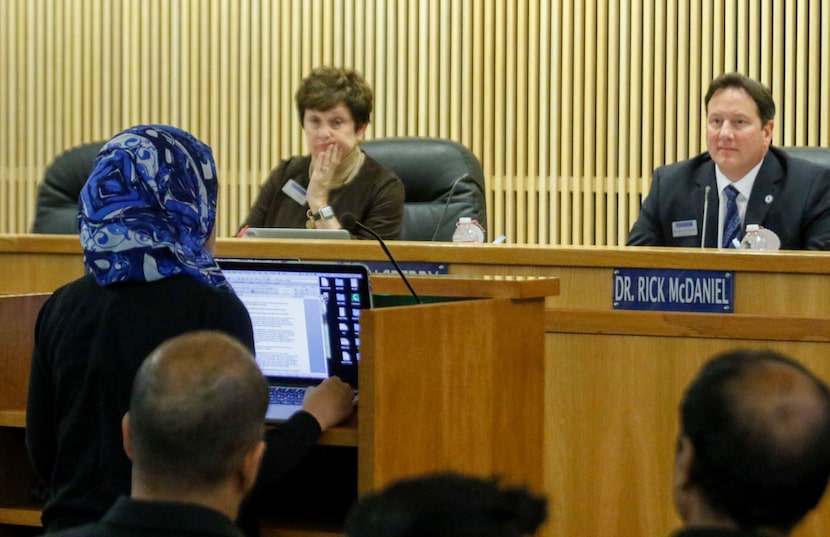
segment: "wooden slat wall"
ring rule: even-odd
[[[302,77],[319,64],[345,65],[362,71],[376,89],[376,109],[369,137],[416,135],[452,138],[470,147],[482,161],[488,184],[487,196],[491,237],[505,234],[512,243],[621,245],[646,193],[653,167],[699,153],[704,147],[702,96],[709,81],[721,71],[740,70],[770,85],[779,108],[773,142],[779,145],[830,145],[830,0],[567,1],[537,0],[153,0],[0,0],[0,232],[26,232],[33,218],[37,185],[45,166],[59,151],[82,142],[106,138],[133,123],[168,122],[192,131],[213,147],[222,178],[220,234],[227,237],[244,217],[261,181],[280,159],[306,151],[292,96]]]

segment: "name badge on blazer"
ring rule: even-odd
[[[698,235],[697,220],[685,220],[683,221],[678,221],[672,222],[672,236],[675,238],[681,237],[696,236]]]
[[[306,205],[307,190],[293,179],[289,179],[283,187],[282,191],[293,200],[300,205]]]

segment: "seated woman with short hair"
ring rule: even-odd
[[[403,221],[404,185],[394,173],[363,153],[359,147],[369,123],[373,104],[372,89],[357,71],[321,66],[304,79],[296,94],[296,103],[310,155],[290,157],[274,169],[262,187],[243,225],[254,228],[267,227],[338,229],[342,227],[338,217],[347,213],[385,239],[398,239]]]

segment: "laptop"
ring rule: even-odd
[[[358,382],[357,368],[360,357],[360,311],[372,307],[368,268],[363,264],[227,258],[217,259],[222,271],[249,312],[253,326],[256,361],[268,382],[271,395],[266,421],[279,422],[287,419],[300,408],[305,390],[334,374],[351,385],[357,394]]]
[[[243,233],[242,238],[263,238],[286,239],[317,239],[340,240],[347,240],[351,239],[350,233],[344,229],[319,229],[297,228],[247,228]]]

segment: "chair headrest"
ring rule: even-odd
[[[805,160],[830,168],[830,148],[826,147],[800,146],[782,147],[789,156]]]
[[[105,142],[96,141],[68,149],[56,157],[46,168],[43,180],[39,186],[36,204],[36,213],[32,228],[32,233],[78,234],[77,221],[79,195],[92,169],[94,160]]]
[[[404,219],[400,235],[401,240],[450,241],[459,216],[470,216],[486,227],[486,210],[484,176],[480,163],[473,153],[463,145],[450,140],[424,137],[399,137],[366,141],[361,146],[365,153],[385,167],[395,172],[405,185]]]
[[[410,137],[377,139],[364,142],[361,146],[365,153],[384,166],[394,171],[404,183],[407,201],[426,201],[433,200],[450,191],[458,179],[467,175],[483,189],[483,173],[477,158],[468,148],[454,141],[434,138]]]

